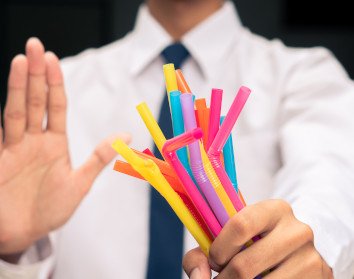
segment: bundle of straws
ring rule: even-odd
[[[157,159],[148,148],[142,152],[132,149],[120,140],[115,141],[112,146],[127,162],[117,160],[114,167],[115,170],[149,182],[167,201],[179,218],[196,240],[205,254],[208,255],[211,242],[216,238],[227,221],[246,205],[237,184],[233,146],[231,135],[231,131],[250,94],[250,89],[244,86],[240,88],[226,116],[221,118],[221,108],[223,91],[219,89],[213,89],[211,95],[210,108],[207,107],[205,99],[198,99],[194,101],[194,97],[180,70],[175,71],[174,64],[165,64],[163,68],[167,92],[169,98],[174,137],[167,141],[146,103],[138,104],[137,109],[152,137],[164,160]],[[252,241],[256,241],[259,237],[255,237]],[[251,240],[246,246],[252,244]]]

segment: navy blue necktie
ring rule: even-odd
[[[151,202],[150,207],[150,224],[149,229],[150,233],[149,246],[149,253],[147,275],[147,279],[181,279],[182,273],[183,241],[183,225],[179,220],[168,204],[153,187],[151,187],[150,198]],[[188,50],[180,43],[175,43],[165,48],[161,54],[166,63],[174,63],[175,68],[180,68],[182,64],[189,55]],[[158,122],[165,136],[168,139],[173,137],[172,125],[167,93],[165,93],[159,116]],[[155,146],[154,151],[155,156],[160,158],[162,157]]]

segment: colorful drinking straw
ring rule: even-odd
[[[249,96],[251,91],[249,88],[242,86],[239,90],[225,118],[225,119],[208,151],[208,156],[211,163],[222,184],[231,200],[236,210],[240,211],[244,206],[237,193],[234,189],[232,184],[220,161],[220,155],[223,148],[239,115]]]
[[[230,218],[236,214],[237,212],[232,203],[224,188],[219,179],[214,169],[211,164],[203,146],[200,143],[200,150],[204,168],[206,174],[209,180],[213,186],[218,196]]]
[[[221,227],[214,215],[199,192],[191,177],[188,174],[179,160],[175,151],[168,152],[168,148],[172,146],[178,146],[176,150],[183,146],[186,146],[189,142],[184,144],[181,140],[185,139],[189,140],[197,140],[197,138],[193,137],[191,132],[186,134],[186,133],[166,141],[166,140],[161,130],[146,103],[141,103],[136,107],[139,113],[147,127],[156,145],[165,159],[174,169],[177,175],[181,181],[187,194],[203,218],[203,219],[208,226],[214,238],[220,231]],[[199,128],[200,137],[202,136],[202,132]],[[166,158],[166,153],[169,157]]]
[[[180,91],[174,91],[170,92],[171,112],[172,118],[173,130],[174,136],[177,136],[185,132],[183,117],[180,99],[181,93]]]
[[[153,152],[148,148],[147,148],[143,150],[143,153],[148,154],[146,155],[154,156]]]
[[[163,65],[163,71],[165,80],[166,90],[168,97],[169,103],[170,105],[170,97],[169,93],[173,91],[177,91],[178,89],[175,71],[174,64],[172,63],[167,64]]]
[[[181,70],[179,69],[175,70],[176,74],[177,83],[179,91],[181,91],[182,95],[184,93],[191,93],[191,90],[188,85],[185,79]]]
[[[113,147],[127,162],[131,164],[133,168],[143,176],[166,200],[179,218],[196,240],[205,254],[208,255],[211,242],[211,240],[203,230],[186,206],[180,197],[171,187],[161,173],[157,165],[151,160],[142,159],[137,155],[121,140],[118,140],[113,143]]]
[[[232,134],[231,132],[227,140],[223,149],[224,165],[226,171],[235,190],[239,193],[238,188],[237,178],[235,162]],[[225,116],[220,117],[220,126],[224,120]]]
[[[205,98],[199,98],[201,99],[196,99],[195,102],[196,112],[198,121],[198,126],[202,129],[203,133],[203,142],[204,146],[207,146],[208,137],[209,123],[209,115],[210,111],[208,107],[207,109]]]
[[[152,154],[148,153],[146,153],[145,149],[143,152],[137,151],[139,150],[132,149],[138,156],[144,159],[150,159],[154,161],[162,172],[163,173],[167,174],[169,176],[177,178],[177,177],[173,169],[167,162],[156,157]]]
[[[164,173],[157,163],[157,165],[161,172],[172,188],[180,197],[201,227],[202,227],[203,231],[207,234],[210,239],[214,239],[203,219],[193,204],[188,197],[183,188],[180,181],[177,177],[173,176],[169,176],[168,174]],[[117,160],[114,166],[114,170],[139,179],[145,180],[146,179],[139,174],[129,163]]]
[[[135,171],[131,165],[125,162],[117,159],[114,165],[114,170],[125,174],[139,179],[145,180],[145,178],[140,175],[137,171]],[[179,179],[169,175],[165,173],[159,168],[161,172],[165,178],[169,183],[175,192],[182,193],[184,193],[184,189],[180,183]]]
[[[209,127],[208,140],[206,148],[206,150],[208,150],[214,139],[219,129],[222,100],[223,90],[221,89],[217,89],[213,88],[212,90],[211,97],[210,106]]]
[[[184,133],[185,129],[184,124],[182,111],[180,99],[181,93],[180,91],[174,91],[170,92],[170,105],[172,120],[173,132],[174,136],[177,136]],[[187,151],[187,147],[184,147],[178,150],[177,149],[177,154],[181,162],[195,183],[193,176],[189,163]]]
[[[202,192],[206,198],[210,206],[222,227],[225,225],[229,218],[229,217],[223,205],[217,195],[204,170],[202,161],[198,142],[194,142],[188,145],[190,157],[190,163],[191,169],[196,181],[199,188]],[[192,94],[186,93],[180,96],[181,106],[182,104],[183,118],[184,122],[186,131],[191,131],[197,127],[196,122]]]
[[[182,221],[199,243],[204,252],[208,253],[211,241],[219,234],[221,227],[218,221],[192,181],[193,173],[197,176],[197,181],[201,188],[207,199],[221,223],[224,224],[227,219],[235,214],[245,206],[241,201],[242,197],[241,192],[238,192],[232,142],[230,133],[250,93],[249,88],[241,87],[226,117],[219,130],[219,124],[222,90],[213,90],[215,99],[212,95],[211,106],[211,113],[206,106],[205,100],[196,100],[197,113],[199,121],[198,125],[205,131],[203,141],[208,153],[208,155],[198,140],[203,136],[200,129],[191,130],[196,126],[193,110],[193,102],[190,94],[186,94],[186,97],[180,97],[180,92],[175,92],[178,88],[184,93],[189,93],[190,89],[180,70],[174,71],[174,64],[164,65],[164,73],[169,100],[182,98],[183,114],[189,115],[182,117],[180,102],[173,101],[174,105],[170,104],[175,137],[167,141],[148,107],[145,103],[140,104],[137,108],[157,146],[167,162],[155,158],[151,152],[147,150],[143,152],[133,151],[121,141],[114,142],[115,149],[131,164],[120,161],[116,162],[115,169],[135,177],[149,181],[168,202]],[[186,154],[180,156],[185,163],[186,169],[182,165],[176,153],[182,154],[179,149],[189,145],[191,167],[190,176],[187,172],[189,166]],[[225,170],[221,163],[222,149],[225,156]],[[224,209],[224,213],[218,213],[217,205]],[[186,114],[184,110],[183,99],[186,99]],[[189,118],[194,119],[194,123],[189,124]],[[211,200],[219,201],[215,206]],[[183,117],[186,125],[184,130],[183,124]],[[252,239],[257,240],[261,237],[257,236]],[[250,245],[253,241],[249,241],[246,245]],[[191,132],[183,133],[186,129]],[[219,214],[225,214],[220,218]],[[169,183],[173,184],[173,189]]]
[[[163,156],[162,152],[162,148],[164,144],[166,141],[166,139],[160,128],[158,124],[153,116],[151,111],[145,102],[139,104],[136,108],[141,117],[149,131],[154,141],[162,156]]]
[[[220,233],[221,227],[219,223],[211,210],[193,182],[193,181],[186,171],[183,166],[180,162],[175,151],[182,147],[197,141],[202,137],[202,132],[200,128],[198,128],[166,141],[163,147],[163,154],[166,161],[175,169],[176,173],[180,179],[184,188],[190,199],[199,212],[202,217],[209,228],[211,233],[215,237]]]

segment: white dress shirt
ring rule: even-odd
[[[241,25],[235,8],[231,2],[226,2],[223,7],[182,37],[182,42],[192,54],[184,65],[183,72],[194,94],[198,97],[209,98],[212,87],[224,89],[223,113],[226,113],[239,87],[244,84],[252,89],[252,93],[234,129],[234,142],[239,183],[246,201],[250,204],[269,198],[283,198],[292,205],[296,217],[301,221],[310,225],[314,232],[316,249],[333,269],[336,278],[351,278],[354,254],[354,85],[340,65],[329,51],[322,48],[300,49],[286,47],[278,40],[269,41],[252,33]],[[172,43],[172,39],[152,16],[144,4],[139,10],[135,29],[122,39],[101,48],[87,50],[77,56],[65,59],[62,63],[68,97],[68,136],[73,167],[81,165],[100,141],[107,136],[122,131],[130,132],[134,138],[131,146],[137,149],[152,148],[152,140],[134,106],[145,100],[157,118],[164,93],[162,66],[164,62],[159,55],[165,47]],[[56,233],[47,244],[34,246],[23,256],[18,266],[0,262],[0,278],[47,278],[50,269],[54,279],[99,278],[145,278],[148,257],[149,187],[147,183],[113,171],[113,162],[98,177],[92,189],[67,224]],[[196,243],[187,232],[185,238],[185,250],[196,247]]]

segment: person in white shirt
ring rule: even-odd
[[[11,66],[7,103],[4,113],[4,140],[0,145],[0,272],[0,278],[145,278],[148,263],[149,189],[146,183],[114,172],[111,164],[105,168],[115,155],[109,144],[111,137],[101,143],[101,139],[120,131],[130,132],[135,149],[153,148],[152,141],[134,107],[142,101],[146,101],[157,118],[164,95],[161,52],[175,41],[181,42],[191,55],[181,67],[196,97],[208,97],[212,87],[224,88],[223,114],[227,111],[237,89],[242,85],[250,87],[253,92],[237,124],[234,139],[240,188],[249,205],[230,220],[211,246],[209,259],[201,253],[188,232],[184,237],[184,251],[189,251],[182,262],[189,278],[211,278],[211,268],[219,272],[218,278],[252,278],[271,268],[268,278],[352,278],[354,257],[354,224],[352,217],[354,206],[354,109],[354,84],[330,52],[324,48],[298,49],[286,47],[278,40],[269,41],[252,33],[241,25],[235,8],[231,2],[218,0],[148,0],[139,10],[134,30],[122,39],[98,49],[91,49],[61,62],[62,75],[58,59],[53,53],[46,52],[38,39],[30,39],[26,46],[26,55],[15,56]],[[259,233],[265,237],[240,253],[244,243]],[[120,133],[121,138],[128,142],[131,136]]]

